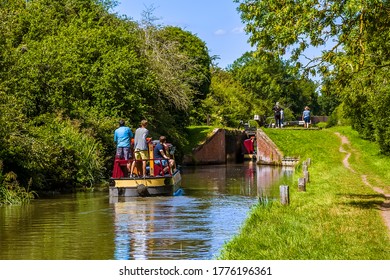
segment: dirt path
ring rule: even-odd
[[[388,229],[388,233],[390,234],[390,194],[386,194],[383,189],[371,185],[368,180],[366,175],[362,174],[361,178],[364,184],[372,188],[375,192],[379,193],[385,197],[385,201],[381,204],[379,209],[382,217]],[[345,153],[347,154],[343,160],[343,165],[352,172],[356,174],[358,173],[350,166],[350,165],[348,160],[351,155],[351,153],[346,151],[343,147],[343,145],[350,145],[350,143],[347,137],[342,135],[339,133],[335,133],[341,140],[341,145],[339,149],[340,152]]]

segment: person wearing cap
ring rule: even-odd
[[[114,133],[114,141],[116,144],[116,158],[128,160],[131,158],[131,148],[130,150],[131,139],[133,138],[133,134],[131,130],[128,126],[125,126],[125,122],[122,118],[119,122],[119,128],[116,129]],[[127,164],[127,169],[130,170],[130,163]]]
[[[274,111],[275,125],[276,128],[281,128],[281,112],[283,109],[284,108],[280,107],[279,102],[276,102],[275,106],[271,109]]]
[[[310,120],[310,114],[311,116],[310,108],[307,106],[305,106],[302,116],[302,120],[304,121],[304,126],[305,128],[309,128]]]

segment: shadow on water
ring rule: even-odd
[[[259,196],[273,198],[279,197],[279,185],[291,180],[292,170],[266,166],[261,167],[251,162],[240,164],[216,166],[187,167],[183,168],[183,192],[182,196],[164,197],[128,198],[124,201],[110,203],[107,194],[81,194],[65,196],[54,199],[42,199],[25,206],[0,207],[0,259],[152,259],[214,259],[224,243],[237,233],[252,206],[257,203]]]

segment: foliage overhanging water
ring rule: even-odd
[[[8,206],[0,207],[0,259],[48,260],[53,259],[97,260],[102,259],[213,259],[218,253],[224,243],[237,233],[252,206],[258,201],[258,197],[277,198],[279,194],[279,185],[291,180],[292,170],[266,166],[260,167],[251,162],[239,164],[216,166],[186,167],[183,171],[183,195],[171,197],[128,198],[122,202],[109,201],[107,193],[82,193],[54,198],[36,200],[29,204],[21,206]]]

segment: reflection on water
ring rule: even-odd
[[[211,259],[225,241],[229,239],[244,219],[251,205],[255,202],[255,198],[244,198],[234,201],[225,196],[210,198],[193,198],[185,196],[180,197],[135,199],[131,201],[115,203],[115,230],[116,234],[115,243],[115,259]]]
[[[0,206],[0,259],[210,259],[215,258],[222,245],[238,232],[250,209],[257,201],[257,196],[265,196],[269,198],[277,198],[279,194],[279,185],[289,180],[292,170],[269,167],[258,167],[252,161],[243,164],[220,166],[185,167],[183,171],[183,179],[182,183],[184,192],[183,196],[167,197],[128,198],[124,201],[109,201],[107,194],[80,194],[53,199],[41,199],[25,206]]]
[[[114,202],[116,231],[115,245],[115,259],[212,259],[217,255],[222,245],[238,232],[240,226],[247,216],[251,206],[256,203],[258,196],[273,198],[278,197],[279,183],[289,179],[292,173],[292,169],[276,168],[268,166],[260,167],[251,162],[244,165],[214,166],[206,166],[194,168],[185,168],[183,178],[184,196],[174,197],[146,198],[129,198],[122,202]]]

